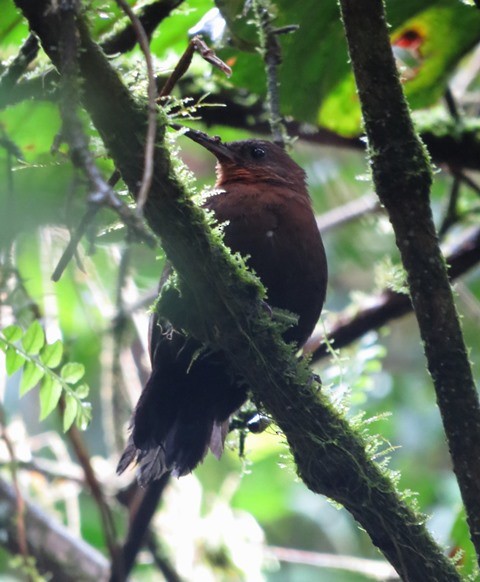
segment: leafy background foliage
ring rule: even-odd
[[[286,113],[301,121],[318,124],[344,135],[355,135],[359,133],[361,116],[352,73],[349,65],[346,43],[335,0],[324,0],[320,11],[313,0],[296,4],[283,0],[276,2],[279,26],[298,24],[302,33],[286,37],[284,45],[284,57],[280,76],[282,104]],[[419,54],[419,66],[414,78],[404,87],[412,107],[425,107],[433,104],[443,93],[452,70],[462,56],[477,43],[480,24],[480,15],[462,3],[445,0],[423,2],[390,0],[385,3],[393,33],[393,44],[408,31],[419,35],[419,46],[415,49]],[[243,2],[224,2],[220,0],[218,4],[226,13],[237,44],[249,43],[252,53],[243,52],[235,62],[235,74],[232,78],[233,83],[256,93],[266,91],[261,60],[254,50],[257,35],[254,23],[247,24],[239,16],[243,9]],[[315,13],[315,26],[311,25]]]
[[[101,211],[91,232],[80,247],[81,264],[73,262],[56,285],[49,278],[85,205],[86,186],[73,169],[63,145],[53,155],[50,150],[61,125],[54,91],[50,96],[13,103],[0,111],[0,184],[1,213],[0,246],[4,249],[13,238],[14,280],[3,273],[0,347],[5,356],[1,386],[9,430],[20,458],[42,457],[75,468],[66,443],[57,436],[76,419],[83,426],[91,414],[86,400],[92,401],[93,418],[84,438],[107,487],[115,488],[114,424],[111,409],[112,389],[122,388],[134,402],[142,385],[134,353],[146,340],[148,300],[123,330],[119,370],[111,367],[115,359],[112,331],[119,305],[116,299],[120,261],[129,252],[129,271],[123,287],[123,302],[128,308],[156,288],[163,261],[157,252],[136,244],[127,249],[124,230],[109,211]],[[368,540],[346,513],[307,491],[297,479],[285,443],[272,427],[263,434],[247,436],[245,459],[239,459],[236,435],[221,463],[209,457],[194,475],[171,485],[156,524],[180,572],[189,579],[357,581],[371,579],[361,574],[303,564],[298,560],[280,562],[262,543],[313,552],[299,556],[305,560],[323,552],[379,558]],[[465,572],[471,572],[474,562],[441,427],[413,316],[407,316],[316,366],[333,398],[348,408],[350,417],[363,413],[367,419],[377,419],[368,429],[378,434],[392,470],[401,472],[400,487],[414,491],[436,537],[453,552],[462,547]],[[281,96],[283,112],[302,122],[317,124],[346,136],[360,135],[360,113],[335,0],[292,2],[277,0],[278,25],[299,24],[301,31],[282,40]],[[392,28],[392,42],[401,62],[413,60],[404,85],[412,108],[442,105],[441,97],[453,75],[471,65],[468,55],[480,39],[480,13],[456,0],[388,0],[387,10]],[[386,256],[399,263],[390,227],[381,211],[324,233],[330,271],[328,299],[322,325],[347,306],[358,309],[377,290],[376,277],[389,281],[393,274],[385,265]],[[363,153],[297,143],[294,156],[306,169],[316,212],[320,215],[371,192]],[[90,543],[105,551],[100,521],[90,496],[74,483],[24,471],[19,476],[30,495],[70,525]],[[234,45],[218,51],[235,69],[227,87],[264,96],[265,81],[253,26],[238,18],[243,2],[217,2],[232,29]],[[159,74],[171,68],[187,44],[188,32],[214,5],[208,0],[185,1],[154,34],[151,46]],[[480,284],[477,268],[457,284],[458,304],[473,362],[479,358],[478,336]],[[16,54],[29,30],[11,1],[3,3],[0,24],[0,55],[4,64]],[[93,1],[85,8],[97,38],[110,33],[121,18],[115,2]],[[204,152],[179,140],[184,158],[202,185],[213,183],[213,161]],[[142,55],[137,49],[114,60],[133,91],[145,90]],[[443,215],[452,177],[438,167],[432,198],[439,223]],[[191,76],[201,91],[228,83],[196,59]],[[84,119],[98,163],[106,176],[112,169],[97,135]],[[462,189],[461,204],[468,224],[476,224],[477,195]],[[137,568],[136,579],[155,579],[147,559]],[[230,128],[214,128],[226,139],[238,139],[247,134]],[[62,418],[53,412],[62,394],[67,404]],[[1,448],[2,472],[8,475],[8,456]],[[42,326],[32,319],[32,305],[39,308]],[[0,553],[1,569],[9,568],[9,556]],[[49,61],[42,53],[39,60],[47,75]],[[464,227],[459,226],[448,234],[453,242]],[[468,93],[474,95],[479,83],[473,80]],[[38,77],[39,69],[27,74],[27,81]],[[116,519],[122,524],[122,511],[116,508]]]

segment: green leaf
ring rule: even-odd
[[[45,373],[43,369],[42,369],[33,362],[29,361],[28,360],[24,368],[20,385],[20,396],[22,396],[34,387],[43,377]]]
[[[22,344],[25,351],[28,355],[34,355],[38,354],[40,350],[43,346],[45,342],[45,337],[43,329],[39,323],[36,319],[29,327],[26,332],[22,340]]]
[[[2,44],[2,50],[6,46],[13,46],[17,43],[20,43],[28,34],[27,21],[19,16],[18,10],[13,3],[2,3],[2,16],[0,24],[0,41]]]
[[[452,546],[457,552],[462,554],[460,562],[462,570],[461,569],[463,575],[473,577],[476,570],[476,558],[475,551],[470,539],[464,508],[460,508],[458,512],[450,533],[450,537]]]
[[[22,338],[23,334],[23,330],[19,326],[15,325],[9,325],[1,330],[2,333],[6,340],[12,343],[18,341]]]
[[[56,368],[60,363],[62,358],[63,352],[63,344],[61,340],[58,340],[53,343],[45,345],[42,350],[40,354],[40,359],[44,364],[50,368]]]
[[[62,393],[62,387],[60,382],[50,376],[47,376],[42,383],[39,393],[40,399],[40,420],[44,420],[56,407]]]
[[[86,430],[91,420],[92,413],[91,411],[91,407],[90,403],[82,403],[78,410],[76,421],[78,427],[82,430]]]
[[[69,362],[62,367],[61,372],[61,376],[67,383],[74,384],[80,380],[84,376],[85,372],[85,368],[82,364],[74,362]]]
[[[78,408],[78,404],[76,400],[71,396],[67,394],[65,398],[65,404],[66,402],[63,421],[63,428],[64,432],[68,431],[72,425],[76,417]]]
[[[85,383],[81,383],[75,390],[75,392],[78,398],[82,399],[87,397],[89,393],[89,386]]]
[[[8,375],[12,375],[22,367],[25,362],[25,358],[17,352],[15,348],[9,347],[6,352],[6,370]]]

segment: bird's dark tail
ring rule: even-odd
[[[121,473],[135,460],[139,465],[139,482],[143,486],[169,472],[178,477],[190,473],[203,459],[209,448],[219,458],[222,453],[230,415],[241,406],[246,397],[245,390],[237,385],[228,370],[222,353],[200,353],[200,343],[175,333],[159,339],[152,354],[152,373],[143,391],[133,415],[132,432],[125,450],[118,464],[117,473]]]
[[[228,431],[229,421],[228,419],[222,423],[214,422],[212,428],[209,441],[203,443],[201,447],[192,447],[192,442],[185,439],[183,443],[174,446],[162,445],[138,449],[133,440],[134,436],[130,435],[127,445],[119,461],[116,472],[121,475],[134,461],[139,465],[138,482],[142,487],[146,487],[150,482],[160,479],[165,473],[169,472],[174,476],[179,477],[190,473],[203,459],[209,448],[218,460],[223,453],[225,438]],[[195,440],[197,444],[202,443],[202,439],[197,436]]]

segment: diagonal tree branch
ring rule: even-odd
[[[429,151],[435,164],[461,167],[467,169],[476,170],[480,169],[480,123],[478,119],[463,117],[461,128],[456,127],[452,119],[445,117],[438,119],[417,119],[416,127]],[[203,104],[217,104],[222,103],[225,107],[205,107],[202,111],[202,121],[209,126],[224,126],[247,130],[257,133],[268,135],[270,128],[262,97],[253,100],[251,94],[247,101],[238,91],[222,88],[206,96],[197,92],[192,79],[187,78],[178,84],[181,94],[193,98],[196,102],[201,96]],[[57,83],[59,74],[53,70],[38,76],[32,76],[14,85],[8,92],[3,89],[0,82],[0,109],[31,98],[53,101],[58,99]],[[359,137],[344,137],[324,128],[293,120],[285,120],[285,126],[289,135],[298,137],[307,142],[320,145],[364,151],[366,143]],[[167,78],[158,78],[156,83],[161,87]]]
[[[224,349],[234,372],[249,385],[255,398],[273,417],[287,438],[301,477],[312,491],[326,495],[342,503],[368,532],[372,539],[403,577],[415,581],[436,580],[452,582],[460,578],[454,567],[429,535],[421,519],[400,499],[387,475],[370,459],[365,442],[333,407],[304,363],[298,363],[292,349],[282,342],[279,326],[272,322],[261,301],[262,295],[255,279],[231,257],[209,230],[203,212],[193,204],[186,189],[175,177],[169,155],[162,142],[163,133],[160,126],[155,151],[155,171],[149,196],[144,207],[145,216],[153,230],[161,237],[167,255],[177,272],[182,295],[182,305],[170,301],[167,293],[163,302],[174,322],[184,324],[195,336],[215,349]],[[84,85],[84,103],[131,192],[135,192],[142,175],[144,143],[147,124],[146,106],[136,102],[124,86],[96,44],[92,41],[80,15],[77,22],[81,46],[79,65]],[[58,60],[58,15],[48,0],[16,0],[40,39],[44,49],[55,64]]]
[[[429,370],[433,380],[456,476],[465,506],[472,540],[480,558],[480,468],[478,461],[480,454],[480,406],[444,260],[435,230],[430,205],[431,170],[427,152],[415,133],[398,75],[389,39],[382,0],[340,0],[340,4],[352,63],[362,108],[363,118],[369,145],[370,162],[377,194],[388,212],[407,274],[411,297],[423,342]]]
[[[144,162],[144,169],[138,194],[136,194],[137,210],[141,214],[144,205],[151,186],[153,174],[153,154],[155,145],[156,127],[156,108],[155,101],[157,94],[153,65],[152,53],[150,52],[149,39],[139,17],[138,18],[126,0],[116,0],[118,4],[129,18],[141,49],[144,55],[148,82],[148,122],[146,138]]]
[[[0,110],[4,105],[4,101],[12,90],[18,80],[26,71],[29,65],[37,56],[39,48],[38,40],[35,35],[30,34],[21,47],[18,54],[13,60],[0,77]]]
[[[436,164],[446,164],[468,169],[480,169],[480,122],[477,118],[463,117],[461,127],[449,116],[419,116],[415,118],[415,125]],[[215,126],[222,125],[264,134],[269,134],[269,123],[265,110],[263,96],[253,100],[251,94],[246,101],[239,92],[228,88],[222,88],[209,94],[204,100],[205,104],[225,104],[220,108],[206,107],[202,112],[202,121],[209,125]],[[296,136],[307,142],[333,147],[346,148],[361,151],[365,151],[365,143],[361,136],[347,137],[339,135],[328,129],[295,120],[287,120],[285,124],[289,135]],[[196,99],[201,98],[190,78],[178,85],[183,96],[187,95]]]
[[[108,572],[108,562],[102,554],[72,534],[69,530],[47,515],[29,501],[25,501],[25,513],[26,535],[28,545],[31,555],[35,556],[37,568],[44,572],[49,572],[55,580],[77,580],[97,582],[106,580]],[[2,532],[2,545],[15,555],[19,550],[17,540],[15,520],[16,516],[16,494],[12,487],[0,478],[0,499],[2,510],[0,521],[0,525]]]

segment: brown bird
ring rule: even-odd
[[[319,317],[324,302],[327,282],[327,264],[323,245],[313,213],[304,172],[281,147],[270,142],[256,139],[226,143],[195,130],[187,130],[186,135],[217,156],[215,193],[208,198],[203,207],[213,211],[218,222],[225,223],[224,242],[235,252],[241,253],[266,287],[268,303],[273,307],[287,310],[298,316],[297,323],[284,332],[284,339],[301,347],[310,335]],[[210,449],[217,457],[221,455],[230,417],[247,399],[246,386],[234,379],[223,353],[204,350],[198,358],[199,342],[173,329],[171,325],[154,315],[151,322],[150,337],[151,375],[141,395],[132,419],[132,434],[116,470],[121,474],[135,459],[140,465],[139,481],[143,486],[169,472],[176,476],[182,476],[192,471]]]

